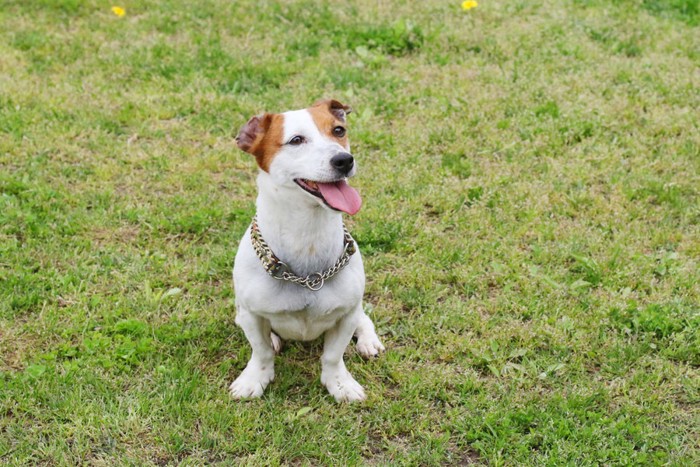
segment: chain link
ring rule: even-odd
[[[269,275],[275,279],[289,281],[314,291],[320,290],[326,281],[335,275],[347,265],[356,250],[354,240],[348,231],[343,223],[344,239],[344,248],[343,253],[338,259],[333,266],[322,272],[316,272],[304,277],[294,274],[290,267],[276,256],[272,251],[261,235],[257,222],[257,213],[252,220],[250,231],[251,235],[252,245],[264,268]]]

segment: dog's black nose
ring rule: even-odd
[[[343,152],[337,154],[332,157],[330,161],[331,165],[345,175],[347,175],[352,169],[354,165],[354,159],[352,155],[348,153]]]

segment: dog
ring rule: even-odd
[[[364,313],[362,301],[365,283],[363,262],[356,243],[344,227],[342,212],[352,215],[359,211],[362,201],[357,191],[346,180],[356,174],[357,166],[347,140],[346,117],[351,108],[335,100],[329,99],[316,102],[309,108],[276,114],[267,113],[249,119],[236,138],[238,147],[254,156],[258,166],[256,214],[240,243],[235,259],[233,274],[237,324],[241,327],[252,349],[252,355],[244,370],[230,386],[230,394],[237,399],[260,397],[274,377],[274,357],[281,349],[282,339],[313,340],[324,334],[324,346],[321,361],[321,382],[338,402],[362,401],[366,398],[363,387],[349,373],[342,357],[354,334],[358,352],[365,358],[377,356],[384,348],[369,317]]]

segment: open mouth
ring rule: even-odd
[[[348,184],[345,178],[331,182],[320,182],[299,178],[294,180],[303,190],[320,199],[327,205],[333,209],[353,215],[359,211],[362,203],[361,199],[357,191]]]
[[[323,197],[318,187],[318,183],[316,182],[305,179],[295,179],[294,181],[303,189],[313,195],[323,199]]]

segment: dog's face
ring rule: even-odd
[[[237,138],[238,147],[254,156],[260,168],[269,174],[272,180],[278,185],[297,189],[316,199],[319,203],[336,210],[354,214],[360,209],[361,201],[358,192],[348,185],[346,179],[353,176],[357,170],[353,157],[349,152],[346,124],[346,115],[352,110],[347,106],[335,100],[323,100],[306,109],[252,117],[240,131]]]

